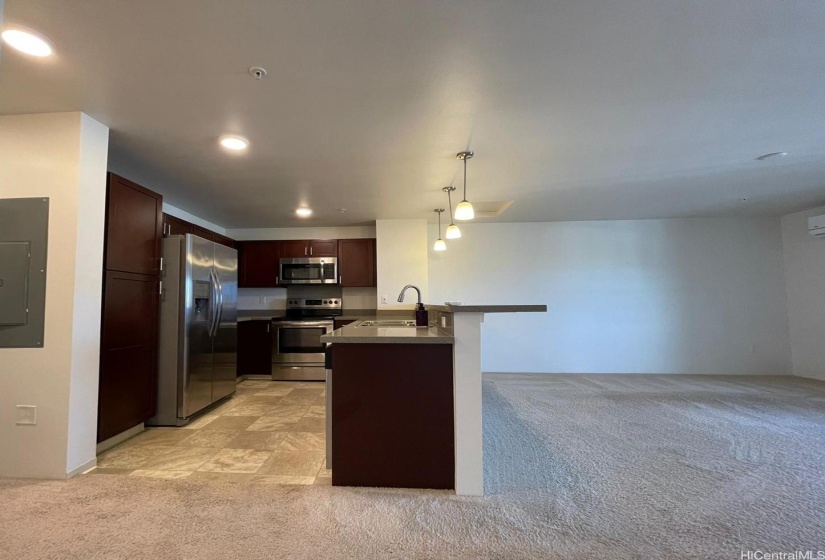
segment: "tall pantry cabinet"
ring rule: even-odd
[[[101,340],[98,425],[98,442],[103,441],[143,422],[154,415],[156,407],[158,328],[162,227],[162,196],[120,176],[110,173],[108,177],[103,282],[102,327]]]

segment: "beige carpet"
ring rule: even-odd
[[[145,479],[115,475],[83,476],[67,482],[0,480],[0,558],[53,559],[476,558],[547,558],[570,559],[617,558],[739,558],[742,550],[784,551],[825,549],[825,383],[796,378],[668,376],[558,376],[492,375],[485,381],[485,474],[489,497],[461,498],[442,492],[222,483],[213,481]]]

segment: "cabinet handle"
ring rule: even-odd
[[[161,295],[163,294],[163,288],[162,281],[160,281],[159,284],[159,290],[158,294]]]
[[[307,249],[305,246],[305,256],[307,256]]]
[[[276,280],[275,285],[278,286],[279,284],[279,276],[276,275]]]
[[[270,323],[267,323],[266,328],[267,326],[267,333],[271,332],[270,331]]]
[[[310,247],[310,256],[314,255],[313,254],[313,249],[314,248]]]
[[[342,275],[339,275],[339,284],[342,284]]]
[[[161,257],[159,267],[160,271],[163,271],[164,269],[164,261],[163,257]]]

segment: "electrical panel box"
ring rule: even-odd
[[[27,324],[28,306],[27,292],[30,255],[28,242],[6,242],[0,241],[0,326],[18,326]]]
[[[41,347],[45,346],[44,333],[47,255],[49,198],[22,198],[18,199],[0,199],[0,347]]]

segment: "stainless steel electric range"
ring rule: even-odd
[[[342,315],[342,303],[340,297],[318,299],[298,298],[288,298],[286,317],[273,319],[272,371],[272,380],[324,381],[325,377],[324,361],[324,345],[319,338],[334,329],[334,317]]]

